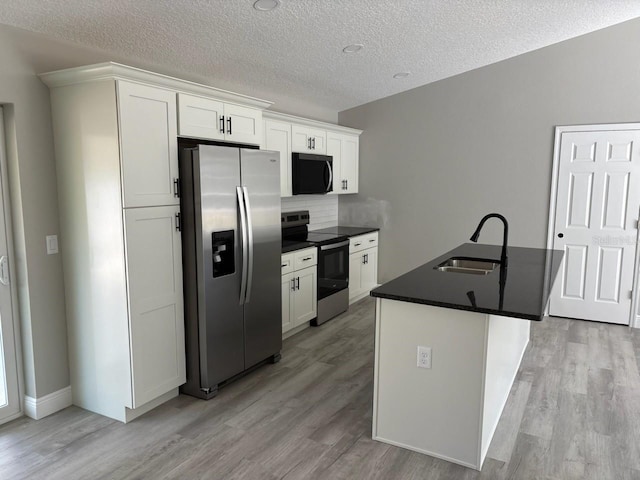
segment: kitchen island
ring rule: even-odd
[[[542,320],[549,293],[561,263],[563,251],[510,247],[507,268],[500,264],[501,248],[493,245],[463,244],[455,249],[385,284],[370,293],[376,300],[376,329],[373,428],[373,439],[426,454],[480,470],[529,340],[530,321]],[[473,264],[479,259],[486,260],[483,264]]]

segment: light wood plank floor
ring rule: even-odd
[[[0,428],[0,479],[150,479],[154,478],[211,479],[456,479],[563,479],[640,479],[640,377],[638,371],[640,336],[624,327],[562,319],[534,323],[531,341],[481,473],[371,440],[374,302],[365,298],[344,315],[318,328],[309,329],[285,341],[280,364],[268,365],[221,390],[217,398],[207,402],[182,395],[127,425],[72,407],[37,422],[23,417]]]

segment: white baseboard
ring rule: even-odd
[[[72,405],[72,394],[71,385],[60,390],[39,398],[35,398],[27,396],[24,397],[24,414],[29,417],[38,420],[61,410]]]

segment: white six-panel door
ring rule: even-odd
[[[556,206],[552,248],[562,250],[565,254],[562,267],[551,294],[549,308],[550,315],[622,324],[629,324],[635,261],[638,217],[640,206],[640,129],[619,130],[561,131],[559,144]]]

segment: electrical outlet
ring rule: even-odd
[[[432,351],[431,347],[421,346],[417,346],[417,367],[422,368],[430,369],[432,365]]]

